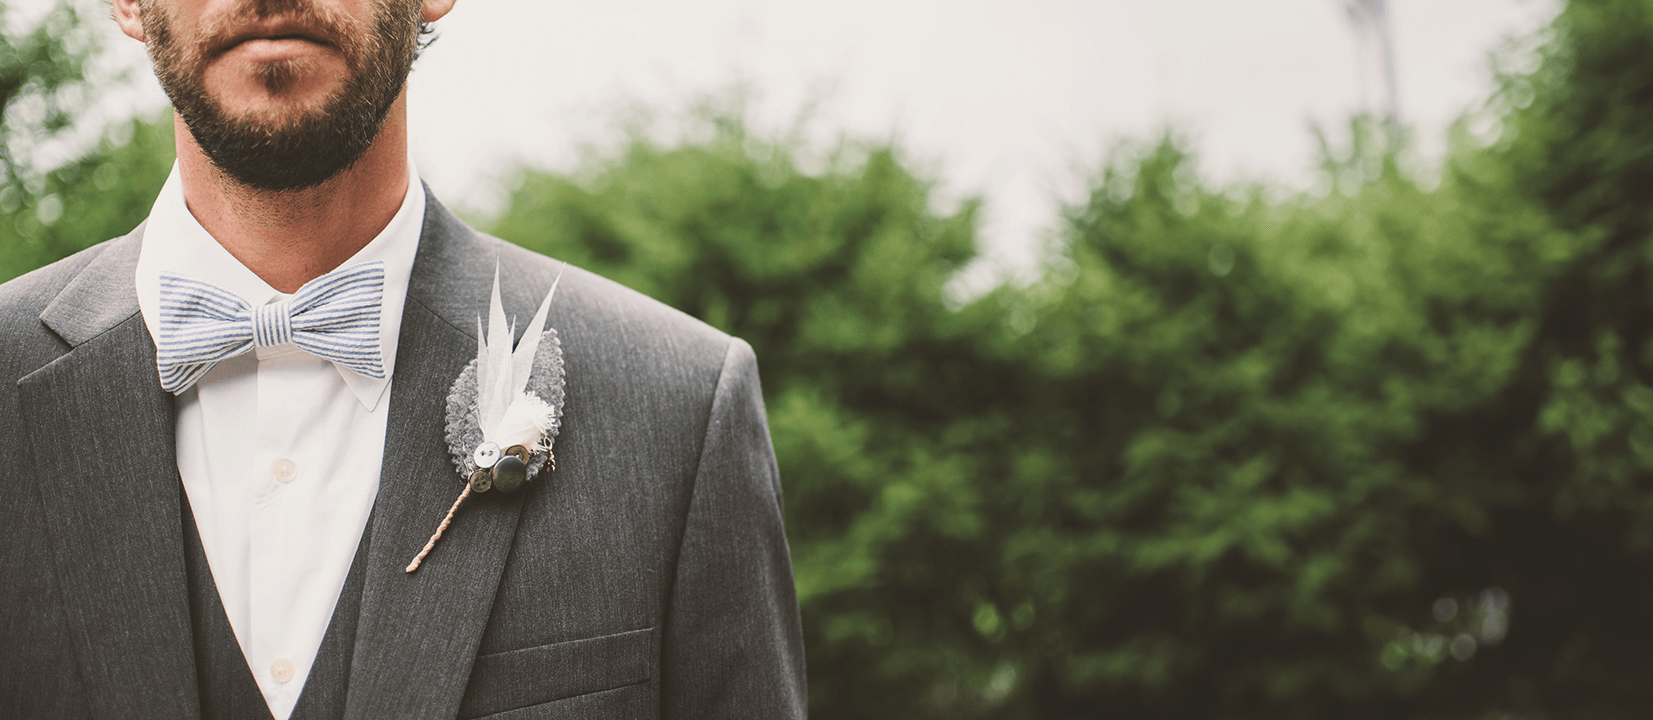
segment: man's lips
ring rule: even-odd
[[[330,47],[335,45],[323,37],[311,27],[293,20],[256,22],[238,29],[216,45],[215,54],[223,54],[243,45],[257,41],[300,41]]]

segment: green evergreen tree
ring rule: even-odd
[[[1653,43],[1647,3],[1573,2],[1558,21],[1537,72],[1504,78],[1501,140],[1488,147],[1460,128],[1440,182],[1425,188],[1401,171],[1383,136],[1359,122],[1353,147],[1327,153],[1325,197],[1203,184],[1179,142],[1122,147],[1063,221],[1064,242],[1039,284],[1002,288],[961,308],[949,305],[942,285],[971,255],[974,205],[936,215],[928,184],[889,147],[842,149],[825,172],[800,172],[795,147],[750,136],[731,113],[696,139],[665,148],[642,138],[570,176],[529,173],[496,232],[609,273],[754,342],[764,366],[810,652],[812,707],[818,717],[1345,717],[1630,716],[1645,706],[1646,511],[1643,421],[1653,399],[1637,378],[1653,352],[1644,328],[1645,158],[1647,44]]]

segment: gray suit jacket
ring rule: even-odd
[[[553,261],[470,230],[431,198],[414,267],[393,381],[381,486],[374,509],[345,713],[350,718],[766,718],[804,716],[804,657],[775,467],[753,354],[746,344],[614,283],[571,267],[562,279],[548,322],[562,337],[568,392],[554,475],[515,497],[480,496],[467,504],[418,573],[403,573],[462,488],[443,442],[444,402],[450,383],[475,353],[476,316],[485,310],[497,258],[507,313],[527,320],[558,269]],[[199,712],[184,568],[172,398],[158,386],[153,345],[137,307],[133,276],[142,236],[141,228],[0,287],[0,717],[198,718]]]

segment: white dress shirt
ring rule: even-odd
[[[214,580],[240,647],[275,720],[289,719],[317,653],[360,540],[379,485],[392,377],[404,301],[425,212],[425,193],[410,159],[408,188],[399,211],[377,237],[340,267],[381,259],[386,269],[380,326],[385,378],[372,379],[288,345],[260,349],[221,362],[194,386],[175,396],[177,464]],[[187,208],[176,164],[149,216],[136,269],[139,306],[152,337],[158,337],[159,275],[165,271],[207,280],[257,306],[286,298],[241,264],[205,231]]]

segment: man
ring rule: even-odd
[[[176,111],[177,163],[147,222],[137,230],[0,287],[0,718],[454,718],[802,717],[803,654],[774,462],[750,347],[644,297],[572,267],[561,274],[546,322],[559,338],[566,387],[553,470],[514,495],[482,494],[464,504],[416,573],[406,570],[465,485],[448,453],[445,410],[449,388],[477,352],[478,317],[487,313],[496,269],[506,311],[521,329],[558,276],[560,264],[471,231],[430,196],[407,157],[405,80],[425,25],[446,15],[454,0],[113,0],[113,17],[126,34],[145,43]],[[193,283],[258,322],[286,328],[245,352],[187,366],[169,351],[188,331],[177,313],[178,287]],[[369,339],[335,357],[292,340],[300,297],[372,267]]]

